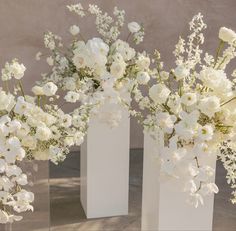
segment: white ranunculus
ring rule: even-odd
[[[71,126],[72,122],[72,118],[69,114],[65,114],[61,116],[59,121],[61,125],[62,126],[67,128]]]
[[[80,29],[79,26],[75,25],[72,25],[69,30],[72,35],[75,36],[80,33]]]
[[[125,73],[126,67],[126,63],[123,61],[118,62],[114,61],[111,66],[110,69],[110,71],[111,75],[115,77],[116,78],[122,78]]]
[[[136,22],[132,22],[128,23],[128,28],[131,33],[137,33],[141,28],[141,26]]]
[[[134,49],[130,47],[128,43],[119,39],[117,40],[112,44],[111,49],[112,50],[113,50],[117,53],[121,54],[124,60],[124,61],[128,61],[135,57],[136,52],[135,51]]]
[[[32,89],[32,92],[37,96],[44,95],[44,92],[42,87],[38,86],[34,86]]]
[[[201,140],[205,140],[208,141],[212,139],[213,135],[213,129],[211,125],[207,125],[199,127],[198,132],[198,136]]]
[[[80,96],[80,94],[76,92],[72,91],[68,91],[70,92],[67,92],[66,96],[64,98],[67,102],[74,103],[75,103],[79,100]]]
[[[84,141],[84,133],[83,133],[79,131],[75,133],[74,136],[74,142],[77,146],[81,145]]]
[[[66,90],[70,91],[74,91],[76,88],[76,83],[75,78],[69,77],[67,77],[63,82],[64,84],[64,88],[65,86]]]
[[[191,106],[195,104],[197,101],[197,97],[196,93],[185,93],[181,98],[181,103],[187,106]]]
[[[52,56],[49,57],[48,56],[46,60],[49,66],[53,66],[54,62],[54,58],[53,60]]]
[[[231,44],[236,40],[236,33],[232,30],[225,27],[221,27],[219,31],[219,38],[223,41],[228,43]]]
[[[0,89],[0,110],[4,110],[3,111],[5,110],[9,112],[10,111],[11,111],[14,106],[15,102],[14,96],[9,93],[7,95],[5,91],[1,91]]]
[[[171,92],[164,84],[155,84],[157,85],[153,85],[149,90],[149,95],[152,100],[156,103],[161,103],[159,104],[165,103],[168,97]]]
[[[25,73],[26,67],[22,64],[17,63],[19,62],[13,62],[10,66],[10,70],[12,73],[14,77],[14,78],[20,80],[24,75],[24,71]]]
[[[174,74],[176,77],[177,82],[179,80],[181,80],[187,77],[190,73],[190,71],[182,65],[179,65],[179,67],[178,65],[174,71]]]
[[[102,56],[106,57],[109,51],[109,46],[100,38],[94,38],[89,40],[88,41],[86,45],[86,46],[89,50],[93,56],[91,58],[96,60],[97,63],[101,62],[97,59],[102,58]]]
[[[199,104],[198,107],[202,113],[203,113],[209,117],[212,118],[215,114],[215,113],[220,111],[221,107],[220,109],[220,101],[218,97],[214,96],[208,96],[210,97],[206,97],[202,99],[201,99]]]
[[[37,127],[37,128],[35,136],[36,138],[42,141],[46,141],[50,139],[52,135],[52,133],[50,129],[48,127],[44,126],[41,126]]]
[[[46,83],[43,87],[43,91],[46,96],[51,96],[55,95],[58,89],[58,88],[53,82],[50,82]]]
[[[137,82],[142,85],[144,85],[148,83],[150,79],[150,77],[148,73],[146,72],[140,71],[142,72],[138,72],[137,75]]]
[[[136,63],[136,64],[140,70],[145,70],[149,68],[151,62],[149,57],[148,57],[144,55],[139,55],[137,60]]]

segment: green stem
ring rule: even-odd
[[[222,48],[223,49],[225,42],[222,40],[220,40],[220,43],[217,49],[215,60],[214,67],[214,69],[217,63],[217,61],[221,52]]]
[[[23,88],[23,86],[21,80],[18,81],[21,92],[22,95],[25,99],[25,94]]]
[[[221,107],[227,104],[236,99],[236,97],[234,97],[229,100],[225,102],[220,105]]]

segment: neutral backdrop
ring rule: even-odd
[[[206,38],[205,46],[211,54],[214,52],[218,42],[217,38],[219,29],[222,25],[236,30],[236,0],[96,0],[98,1],[80,0],[85,5],[92,3],[96,3],[102,8],[110,12],[115,5],[126,10],[127,16],[127,21],[136,21],[144,24],[146,32],[145,41],[137,49],[141,51],[144,49],[150,52],[155,48],[161,51],[166,68],[174,67],[174,61],[172,53],[174,46],[178,39],[179,35],[184,36],[188,34],[188,23],[196,13],[202,12],[208,27],[205,34]],[[78,17],[67,10],[66,5],[78,2],[73,0],[0,0],[0,66],[2,67],[6,61],[16,57],[27,66],[27,70],[26,75],[23,81],[29,91],[36,80],[40,78],[40,73],[44,72],[49,68],[45,62],[36,62],[34,59],[36,53],[40,50],[45,51],[43,47],[43,32],[49,30],[61,36],[65,42],[69,42],[68,26],[75,24],[79,24],[84,37],[89,38],[95,35],[95,30],[91,20],[80,21]],[[131,121],[131,147],[136,148],[142,147],[143,143],[142,131],[135,121]]]

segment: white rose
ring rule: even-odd
[[[141,28],[141,26],[136,22],[132,22],[128,23],[128,28],[131,33],[137,33]]]
[[[24,73],[26,69],[24,65],[22,64],[17,63],[19,62],[14,62],[10,65],[10,69],[15,79],[16,79],[20,80],[24,75]]]
[[[69,30],[72,35],[75,36],[80,33],[80,29],[79,26],[75,25],[72,25]]]
[[[48,127],[44,126],[41,126],[37,127],[37,128],[35,136],[36,138],[42,141],[46,141],[50,139],[52,135],[52,133],[50,129]]]
[[[181,98],[181,103],[187,106],[191,106],[195,104],[197,101],[197,97],[196,93],[185,93]]]
[[[146,72],[138,72],[137,75],[137,82],[142,85],[143,85],[147,84],[150,79],[150,77],[148,73]]]
[[[161,103],[159,104],[165,103],[168,97],[171,92],[164,84],[155,84],[157,85],[153,85],[149,90],[149,95],[152,100],[156,103]]]
[[[80,96],[80,94],[76,92],[70,91],[68,92],[67,92],[66,96],[64,98],[67,102],[74,103],[75,103],[79,100]]]
[[[236,40],[236,33],[232,30],[225,27],[221,27],[219,31],[219,38],[223,41],[228,43],[231,44]]]
[[[189,70],[182,65],[179,65],[179,67],[178,65],[174,71],[174,75],[176,76],[176,79],[177,81],[185,78],[190,74]]]
[[[42,87],[38,86],[34,86],[32,89],[32,91],[35,95],[40,96],[40,95],[44,95],[44,92]]]
[[[200,111],[206,115],[211,118],[213,117],[215,113],[220,111],[220,101],[218,97],[214,96],[212,96],[204,98],[200,101],[199,106]]]
[[[58,88],[53,82],[50,82],[46,83],[43,87],[43,91],[46,96],[51,96],[55,95],[58,89]]]

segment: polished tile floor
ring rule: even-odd
[[[129,206],[130,210],[128,216],[115,217],[98,219],[93,219],[87,220],[81,206],[79,197],[80,193],[80,188],[79,153],[72,153],[63,164],[57,166],[50,164],[50,194],[49,191],[49,183],[47,179],[49,175],[48,168],[48,164],[44,162],[39,163],[38,170],[32,180],[35,182],[33,189],[36,195],[35,205],[35,213],[26,213],[24,221],[14,224],[11,231],[81,231],[140,231],[142,184],[142,160],[143,158],[141,149],[131,150],[130,157],[130,171]],[[217,165],[217,174],[216,181],[220,188],[220,193],[216,195],[215,200],[214,214],[213,231],[236,231],[236,205],[232,205],[228,200],[230,193],[229,187],[225,181],[225,171],[219,162]],[[4,227],[0,226],[0,231],[5,231]]]

